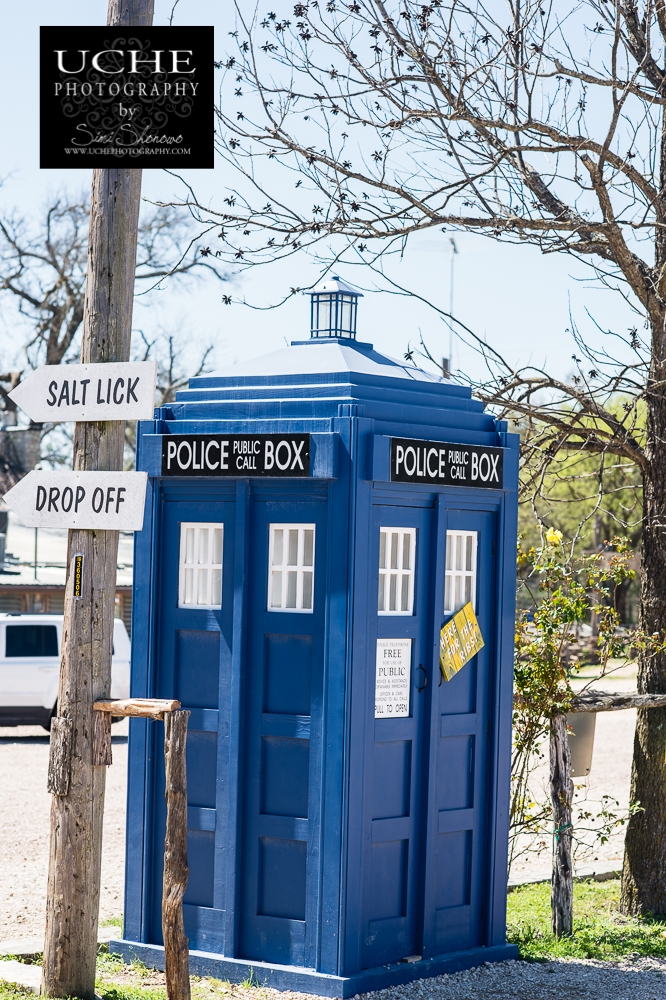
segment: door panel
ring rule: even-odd
[[[289,965],[314,966],[316,945],[315,934],[319,859],[317,845],[320,799],[320,739],[325,619],[326,552],[326,504],[319,502],[272,503],[258,500],[252,504],[245,703],[245,732],[240,949],[241,957]],[[313,610],[267,610],[270,524],[315,525],[314,588]]]
[[[219,757],[226,750],[218,736],[220,705],[228,706],[229,696],[234,566],[234,501],[215,500],[191,502],[168,501],[164,503],[159,566],[160,604],[155,671],[155,693],[157,697],[176,697],[191,714],[187,734],[188,840],[189,879],[184,899],[184,916],[191,949],[211,950],[223,949],[222,920],[210,918],[224,907],[224,875],[216,861],[223,856],[222,832],[218,817],[220,808],[226,809],[225,786],[219,779]],[[179,607],[180,523],[224,523],[221,608]],[[150,732],[153,743],[153,804],[151,898],[149,929],[150,941],[161,943],[162,866],[166,812],[164,796],[163,724],[152,722]]]
[[[409,717],[375,718],[369,725],[369,740],[366,752],[366,788],[372,791],[366,797],[364,823],[363,901],[361,964],[364,969],[398,961],[419,952],[421,935],[422,863],[420,815],[422,810],[422,776],[424,728],[427,724],[427,690],[417,691],[425,679],[420,664],[430,673],[426,652],[429,639],[429,557],[432,510],[406,507],[376,505],[373,514],[373,542],[369,575],[370,593],[374,596],[373,635],[378,639],[408,638],[412,640]],[[403,614],[400,598],[391,599],[391,580],[380,580],[380,528],[403,528],[415,530],[413,614]],[[368,707],[374,718],[375,656],[374,642],[368,654]],[[394,534],[400,540],[393,555],[393,565],[400,571],[404,565],[400,553],[404,534]],[[389,541],[382,543],[381,566],[390,568]],[[409,592],[398,577],[396,594]],[[396,608],[396,614],[385,613],[388,607]]]
[[[424,942],[424,957],[485,944],[485,858],[486,849],[488,760],[491,734],[487,721],[491,686],[491,665],[494,661],[494,600],[496,581],[494,550],[495,514],[490,512],[447,511],[441,510],[438,529],[439,562],[435,590],[435,632],[451,617],[443,613],[443,587],[445,530],[478,531],[477,559],[476,612],[485,646],[452,680],[433,688],[430,764],[430,792],[425,899],[425,925],[433,929]]]

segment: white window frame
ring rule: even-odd
[[[222,591],[224,548],[224,522],[180,522],[179,578],[178,583],[178,607],[190,610],[220,610],[222,605]],[[197,558],[200,554],[201,530],[221,530],[220,553],[220,562],[214,561],[213,540],[209,535],[205,561],[199,562]],[[199,597],[199,572],[206,572],[205,594],[206,602],[201,604],[196,600],[186,601],[187,593],[188,573],[192,573],[192,597]],[[187,561],[187,543],[189,530],[193,530],[192,561]],[[219,585],[219,603],[212,600],[215,596],[216,578]]]
[[[380,533],[379,573],[377,600],[378,615],[383,616],[413,616],[416,551],[416,528],[412,527],[388,526],[381,526]],[[407,609],[387,609],[387,605],[390,601],[391,576],[396,579],[396,604],[402,604],[403,589],[407,581]],[[387,539],[384,545],[385,563],[390,563],[389,544],[390,535],[398,535],[398,540],[396,554],[396,566],[382,565],[382,535]],[[405,537],[410,537],[410,564],[409,568],[404,568],[404,541]],[[384,607],[380,608],[382,596]]]
[[[315,554],[316,544],[316,525],[312,523],[270,523],[269,528],[269,540],[267,606],[268,611],[282,613],[301,613],[312,614],[314,610]],[[298,530],[297,553],[296,562],[289,563],[289,547],[288,534],[282,536],[282,562],[274,563],[276,552],[276,535],[278,531],[286,532]],[[295,606],[287,607],[289,580],[287,574],[296,574],[296,582]],[[311,563],[305,563],[305,531],[312,531],[312,546]],[[302,606],[307,598],[308,588],[305,584],[310,575],[310,607]],[[280,603],[274,603],[278,583],[276,578],[279,573]]]
[[[470,601],[476,611],[478,532],[462,530],[447,530],[446,537],[445,583],[444,590],[444,615],[452,615]],[[461,543],[462,553],[461,566],[457,569],[458,539]],[[460,603],[456,601],[456,580],[460,580]],[[467,569],[468,539],[471,539],[471,549],[469,562],[472,567]],[[465,587],[469,580],[469,588]]]

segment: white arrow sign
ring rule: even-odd
[[[156,361],[140,362],[43,366],[30,373],[8,396],[35,422],[91,421],[149,419],[153,417],[157,368]]]
[[[26,526],[118,530],[138,530],[142,528],[147,479],[146,472],[38,471],[33,470],[4,495],[4,500]]]

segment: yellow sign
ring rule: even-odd
[[[444,678],[448,681],[485,645],[480,630],[471,602],[469,602],[446,624],[442,628],[440,632],[440,665]]]

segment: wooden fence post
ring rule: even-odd
[[[178,710],[164,714],[165,734],[164,752],[165,756],[167,814],[164,859],[162,915],[162,928],[164,941],[167,995],[168,1000],[190,1000],[189,956],[188,943],[184,928],[182,901],[188,880],[187,833],[186,735],[189,711]]]
[[[558,715],[550,720],[550,789],[553,811],[554,834],[553,861],[551,888],[552,930],[556,937],[567,936],[572,934],[573,914],[572,826],[573,785],[565,715]]]

